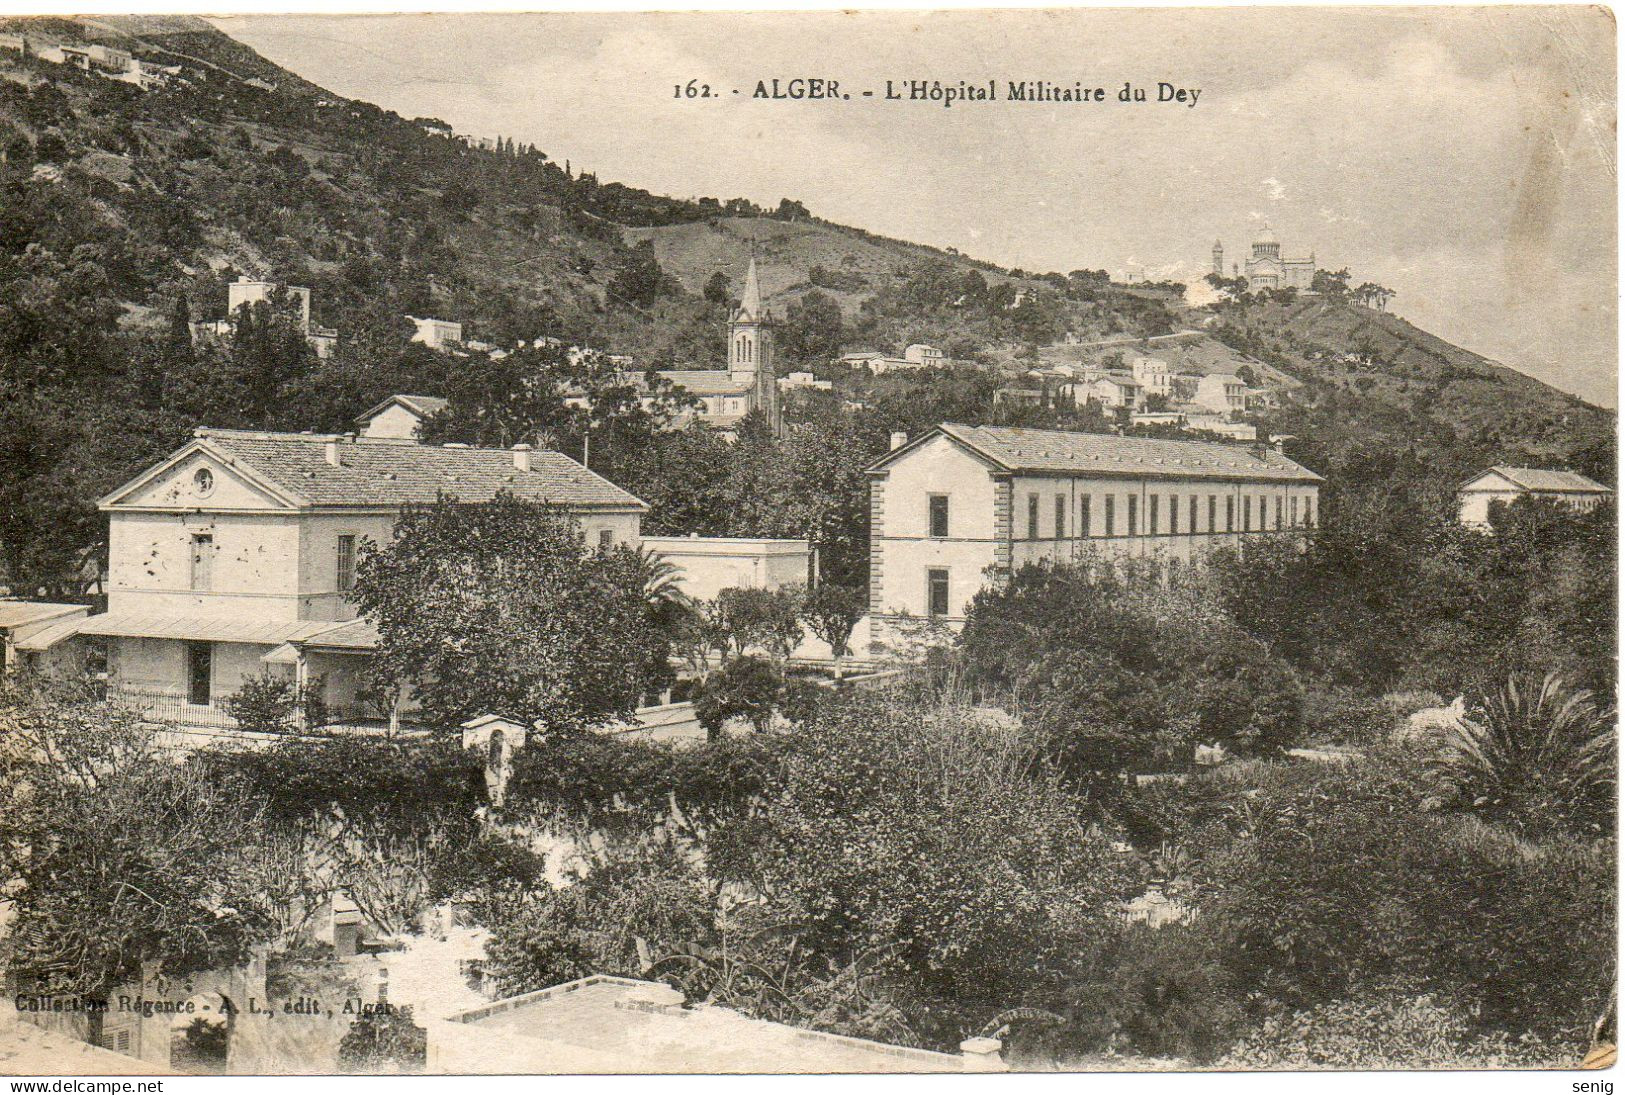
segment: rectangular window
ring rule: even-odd
[[[927,596],[929,617],[945,617],[949,611],[949,571],[945,569],[930,569],[927,575],[928,585]]]
[[[1217,532],[1217,496],[1211,494],[1207,496],[1208,507],[1207,505],[1208,512],[1207,531],[1211,534]]]
[[[1243,496],[1243,531],[1251,531],[1252,521],[1252,496]]]
[[[1227,495],[1225,500],[1226,504],[1225,508],[1226,512],[1226,531],[1231,532],[1235,531],[1235,497]]]
[[[1067,514],[1066,495],[1056,494],[1054,501],[1055,522],[1054,537],[1060,539],[1066,537],[1066,518]]]
[[[1039,538],[1039,495],[1031,492],[1028,496],[1028,540],[1035,540]]]
[[[212,534],[193,534],[191,541],[190,588],[195,591],[205,591],[210,589],[212,580],[212,565],[214,553],[214,539]]]
[[[1104,506],[1105,536],[1115,535],[1115,495],[1107,494],[1104,498]]]
[[[606,552],[614,547],[614,534],[612,529],[600,529],[598,535],[598,550]]]
[[[1187,532],[1191,534],[1197,534],[1199,526],[1199,497],[1192,494],[1189,498],[1188,515],[1188,525]]]
[[[1138,496],[1130,494],[1126,496],[1126,512],[1127,534],[1131,536],[1136,535],[1138,531]]]
[[[1305,523],[1307,527],[1314,527],[1315,523],[1315,500],[1314,496],[1309,496],[1305,498]]]
[[[1091,521],[1091,495],[1085,494],[1080,497],[1079,525],[1078,532],[1079,537],[1087,537],[1092,534]]]
[[[189,642],[187,646],[187,676],[188,702],[197,705],[208,705],[212,698],[212,644],[207,642]]]
[[[1177,533],[1179,512],[1178,496],[1173,494],[1168,495],[1169,533]]]
[[[354,590],[356,553],[356,536],[352,534],[342,534],[337,537],[336,554],[336,589],[341,592],[348,592]]]
[[[1291,526],[1296,527],[1299,522],[1299,499],[1295,496],[1291,498],[1290,507]]]
[[[1274,500],[1274,526],[1277,531],[1283,528],[1283,498],[1277,495]]]
[[[929,496],[929,536],[933,538],[946,538],[949,534],[949,499],[947,495],[934,494]]]
[[[1157,535],[1159,522],[1159,496],[1153,494],[1149,496],[1148,522],[1147,531],[1153,535]]]

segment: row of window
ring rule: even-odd
[[[214,538],[212,534],[194,534],[191,538],[190,587],[192,591],[206,592],[212,588],[212,572],[214,553]],[[357,534],[341,534],[336,538],[335,559],[335,590],[348,593],[354,589],[355,577]],[[604,552],[614,547],[615,542],[613,529],[603,529],[598,532],[598,549]]]
[[[1181,495],[1148,494],[1145,498],[1145,534],[1210,533],[1279,529],[1314,525],[1314,496],[1250,495],[1205,495],[1190,495],[1186,497],[1182,515]],[[936,539],[949,537],[949,495],[932,494],[928,501],[929,536]],[[1096,535],[1092,509],[1093,495],[1079,495],[1074,537]],[[1122,495],[1125,534],[1141,534],[1141,495]],[[1040,539],[1041,494],[1034,492],[1027,495],[1026,540]],[[1118,535],[1118,495],[1104,494],[1102,499],[1103,536]],[[1069,523],[1068,494],[1054,495],[1053,538],[1065,538]],[[1221,498],[1223,518],[1220,522]]]

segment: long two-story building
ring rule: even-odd
[[[100,500],[109,521],[108,611],[66,620],[23,636],[13,646],[37,657],[64,644],[76,644],[104,667],[112,687],[186,723],[227,725],[219,706],[249,678],[267,672],[292,678],[324,676],[327,702],[340,710],[355,703],[362,656],[371,653],[370,625],[357,619],[351,595],[362,541],[387,542],[404,507],[450,497],[465,502],[486,502],[501,492],[557,507],[578,523],[588,548],[638,542],[644,502],[560,453],[517,445],[511,450],[425,445],[401,439],[200,429],[186,446]]]
[[[1321,477],[1267,447],[1020,428],[945,424],[895,448],[871,466],[871,639],[882,643],[904,620],[933,618],[954,626],[963,623],[971,600],[984,584],[1029,562],[1066,559],[1092,553],[1107,557],[1156,557],[1188,563],[1246,536],[1284,533],[1316,524]]]

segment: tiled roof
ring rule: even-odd
[[[393,506],[434,503],[441,494],[465,502],[485,502],[505,491],[525,500],[569,507],[643,508],[641,500],[559,452],[548,450],[531,451],[531,471],[517,470],[512,450],[426,445],[406,440],[363,438],[338,441],[339,466],[327,463],[324,449],[331,436],[200,429],[195,435],[213,449],[242,462],[276,486],[310,506]]]
[[[672,383],[682,387],[695,396],[734,394],[744,394],[750,392],[754,385],[752,381],[734,379],[728,370],[713,369],[709,370],[663,370],[657,374]]]
[[[1500,466],[1495,466],[1488,470],[1500,475],[1525,490],[1539,492],[1588,493],[1612,493],[1611,489],[1587,477],[1571,471]]]
[[[1073,474],[1080,473],[1195,478],[1321,482],[1321,477],[1270,448],[1210,442],[1121,437],[1117,435],[1004,427],[943,424],[939,431],[1008,471]]]

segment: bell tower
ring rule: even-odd
[[[728,370],[733,381],[752,383],[752,408],[764,412],[776,436],[781,430],[778,403],[778,390],[774,359],[773,318],[762,302],[756,264],[753,256],[749,263],[744,289],[738,309],[732,315],[729,325]]]

